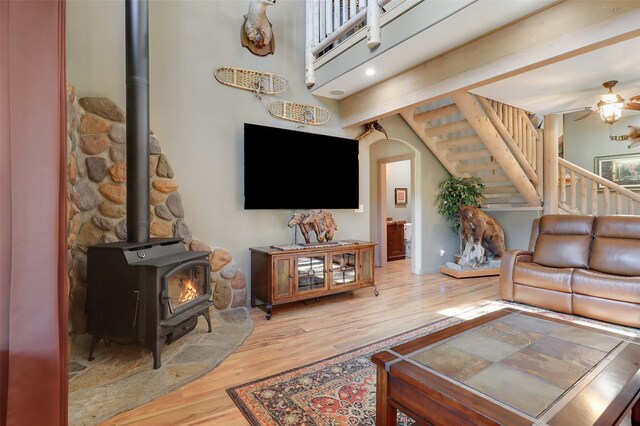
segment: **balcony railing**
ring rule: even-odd
[[[351,35],[356,33],[365,28],[367,32],[367,46],[373,50],[381,44],[381,17],[385,12],[383,6],[389,4],[389,11],[401,3],[415,4],[417,0],[307,0],[306,5],[306,84],[310,87],[315,84],[315,60],[337,46]]]

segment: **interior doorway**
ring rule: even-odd
[[[419,274],[422,266],[421,251],[421,218],[422,210],[420,194],[420,169],[419,152],[409,144],[399,140],[387,140],[382,143],[400,146],[406,151],[402,154],[389,156],[383,155],[375,160],[376,166],[372,165],[372,169],[376,170],[374,181],[376,182],[375,188],[371,187],[372,195],[372,208],[375,212],[372,217],[375,228],[375,240],[378,244],[379,249],[376,258],[376,266],[387,266],[389,242],[387,236],[388,228],[387,217],[393,222],[405,222],[402,226],[402,230],[407,232],[403,239],[403,247],[410,246],[410,257],[405,257],[404,264],[410,265],[411,272]]]
[[[385,246],[387,250],[386,261],[395,261],[412,258],[412,233],[413,211],[412,206],[415,201],[412,195],[412,171],[413,155],[407,155],[379,160],[380,166],[379,173],[381,178],[379,187],[384,189],[381,193],[380,201],[381,211],[380,217],[385,221],[387,241]]]

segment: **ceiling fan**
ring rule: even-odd
[[[621,96],[613,92],[613,87],[619,82],[616,80],[610,80],[612,81],[607,81],[602,84],[604,88],[608,89],[608,93],[600,95],[600,99],[595,106],[592,107],[590,111],[574,120],[574,121],[578,121],[588,117],[593,114],[599,113],[602,120],[608,124],[613,124],[621,117],[624,109],[631,110],[640,111],[640,95],[634,96],[625,101]]]

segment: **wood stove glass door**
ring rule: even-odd
[[[166,283],[165,292],[165,318],[166,318],[180,311],[191,302],[196,300],[203,296],[208,295],[207,271],[208,263],[195,265],[185,266],[169,274],[164,281]]]

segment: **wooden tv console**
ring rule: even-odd
[[[374,287],[374,294],[378,296],[378,290],[374,282],[374,251],[375,243],[362,241],[347,241],[306,246],[292,245],[251,248],[251,301],[252,307],[256,305],[256,299],[266,304],[266,318],[270,320],[273,306],[352,290],[365,287]]]

